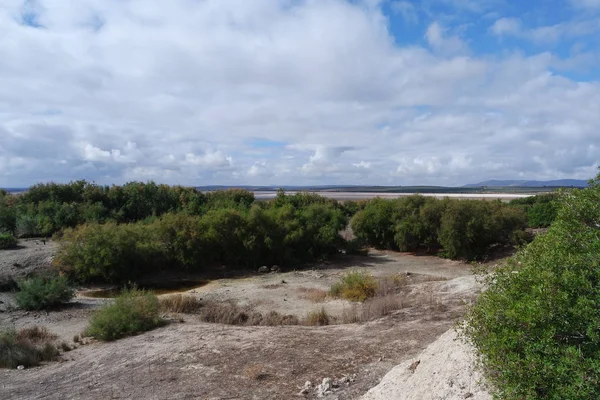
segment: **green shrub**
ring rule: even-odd
[[[15,248],[17,245],[17,240],[12,234],[8,233],[0,233],[0,250],[5,249]]]
[[[378,288],[378,283],[374,277],[365,273],[357,272],[350,272],[341,278],[341,280],[333,285],[330,290],[330,295],[333,297],[343,298],[348,300],[361,302],[367,299],[375,296]]]
[[[113,303],[105,306],[98,310],[94,313],[86,330],[85,334],[96,338],[103,341],[110,341],[147,331],[155,328],[164,325],[164,321],[160,318],[160,304],[158,298],[150,292],[133,288],[125,291],[115,299]]]
[[[600,241],[598,237],[600,222],[600,176],[590,188],[565,193],[558,205],[558,216],[546,235],[538,235],[534,241],[522,250],[505,266],[488,276],[487,287],[467,317],[465,332],[478,351],[488,379],[494,386],[497,397],[507,400],[528,399],[583,400],[600,398],[600,308],[598,304],[600,297]]]
[[[18,306],[27,310],[36,310],[53,308],[68,302],[74,297],[74,290],[70,286],[67,277],[62,275],[56,276],[40,276],[19,281],[17,283],[19,291],[16,296]]]
[[[50,341],[53,337],[46,336],[42,338],[38,337],[30,337],[29,332],[10,330],[5,331],[0,331],[0,368],[15,368],[20,365],[27,367],[37,366],[43,361],[53,361],[58,355],[58,350]]]

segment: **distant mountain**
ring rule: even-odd
[[[490,180],[474,184],[468,184],[463,187],[473,188],[486,186],[489,187],[588,187],[588,180],[562,179],[559,180],[542,181],[530,180]]]

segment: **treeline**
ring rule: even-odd
[[[22,237],[47,236],[64,237],[56,262],[59,267],[81,281],[98,280],[116,282],[135,280],[141,276],[165,269],[198,271],[210,266],[223,265],[252,268],[265,264],[292,265],[323,259],[343,249],[350,252],[359,250],[363,246],[406,251],[427,250],[452,258],[477,259],[487,253],[491,247],[523,243],[527,239],[523,229],[533,223],[543,226],[552,218],[553,200],[549,197],[537,197],[505,204],[498,201],[441,200],[416,195],[400,199],[338,202],[318,195],[303,193],[288,196],[282,191],[271,201],[256,201],[252,193],[244,190],[228,190],[204,193],[191,188],[135,182],[119,186],[103,186],[77,180],[69,184],[37,184],[23,194],[13,195],[0,191],[0,233]],[[357,240],[347,241],[338,234],[350,221]]]
[[[103,186],[83,181],[78,181],[67,184],[40,184],[33,186],[27,191],[18,195],[10,195],[6,193],[0,193],[0,231],[9,232],[21,237],[49,236],[66,228],[72,228],[85,223],[100,223],[113,222],[118,224],[135,222],[173,212],[182,212],[192,215],[200,215],[213,208],[249,208],[255,201],[253,194],[243,190],[230,190],[218,192],[203,193],[195,189],[178,186],[159,185],[152,182],[147,183],[133,182],[120,186]]]
[[[440,249],[445,257],[456,258],[477,259],[486,254],[493,245],[511,245],[524,243],[527,237],[524,230],[527,226],[527,218],[523,210],[497,201],[442,199],[431,198],[416,195],[404,198],[390,200],[374,199],[368,202],[365,207],[352,218],[351,226],[355,235],[367,244],[376,248],[405,251],[416,251],[422,249],[430,251]]]

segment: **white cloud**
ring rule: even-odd
[[[376,1],[328,1],[222,0],[153,2],[88,0],[39,0],[32,16],[44,29],[22,25],[22,1],[10,0],[0,4],[0,38],[0,55],[0,186],[21,186],[48,180],[87,179],[109,184],[134,179],[153,179],[164,182],[185,184],[280,183],[458,184],[491,178],[523,176],[541,179],[559,177],[589,178],[600,156],[597,129],[600,124],[600,85],[597,81],[581,82],[556,74],[556,68],[570,69],[584,62],[593,68],[597,59],[583,52],[561,59],[550,53],[531,55],[509,52],[478,57],[469,50],[467,33],[446,22],[433,22],[426,31],[426,45],[398,45],[389,32],[389,23]],[[557,30],[574,38],[594,28],[590,22],[571,21]],[[530,30],[496,22],[497,34],[537,35]],[[464,1],[459,6],[471,13],[477,2]],[[539,37],[553,37],[551,33],[540,31]]]
[[[453,55],[467,52],[467,46],[459,36],[448,34],[447,30],[437,21],[430,24],[425,34],[425,37],[430,46],[437,52],[448,55]]]
[[[517,18],[508,18],[504,17],[497,20],[493,24],[490,29],[492,33],[499,36],[508,35],[520,35],[522,27],[521,26],[521,21]]]
[[[512,36],[519,37],[541,44],[555,43],[564,38],[574,38],[583,37],[600,31],[600,19],[595,18],[579,20],[572,20],[552,25],[536,27],[534,28],[524,27],[522,21],[517,18],[500,18],[490,27],[490,31],[497,36]]]

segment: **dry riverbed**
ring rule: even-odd
[[[466,304],[474,299],[479,290],[469,265],[433,257],[387,252],[373,252],[367,257],[342,257],[334,262],[316,265],[311,269],[264,274],[234,279],[219,279],[185,292],[205,300],[234,301],[263,312],[273,311],[304,317],[307,313],[323,308],[332,316],[339,316],[352,306],[349,302],[320,296],[346,272],[358,269],[379,277],[401,274],[408,280],[401,294],[403,307],[390,315],[363,324],[344,324],[319,327],[302,326],[244,327],[204,323],[195,315],[179,315],[165,327],[143,334],[109,343],[91,342],[64,354],[61,361],[26,370],[0,370],[0,399],[283,399],[296,398],[307,380],[318,385],[326,376],[336,380],[348,378],[326,398],[335,399],[357,399],[379,383],[383,376],[398,364],[411,360],[452,326],[461,316]],[[0,325],[20,328],[35,325],[44,326],[74,346],[73,337],[84,329],[91,312],[106,300],[90,298],[82,290],[71,305],[59,311],[34,312],[0,309]],[[0,252],[0,273],[9,274],[10,263],[16,263],[13,253]],[[38,245],[24,246],[24,255],[34,252]],[[318,393],[312,388],[304,397],[315,398]],[[2,293],[4,305],[10,302],[10,296]]]

